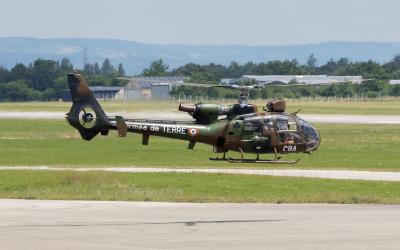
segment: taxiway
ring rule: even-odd
[[[0,249],[168,249],[397,249],[400,244],[400,206],[384,205],[285,204],[220,204],[178,203],[130,202],[90,201],[47,201],[25,200],[0,200]]]

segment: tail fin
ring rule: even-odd
[[[86,140],[90,140],[94,137],[101,132],[107,134],[111,124],[106,115],[94,96],[87,83],[83,76],[79,74],[75,73],[69,73],[67,77],[73,104],[67,116],[67,120],[69,124],[78,130],[82,138]]]

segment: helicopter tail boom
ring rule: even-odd
[[[98,133],[107,134],[109,129],[114,126],[110,122],[105,113],[98,102],[90,89],[88,84],[82,75],[75,73],[71,73],[67,75],[72,100],[73,104],[70,110],[66,115],[66,118],[70,125],[78,130],[82,138],[86,140],[90,140],[98,134]]]

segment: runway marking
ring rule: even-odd
[[[274,176],[296,177],[313,178],[335,179],[350,180],[388,181],[400,181],[400,172],[389,172],[367,171],[337,170],[307,170],[285,169],[235,169],[223,168],[219,169],[211,168],[157,168],[151,167],[147,168],[141,167],[135,167],[91,168],[71,168],[59,167],[37,166],[2,166],[0,170],[33,170],[38,171],[42,170],[51,171],[74,171],[81,172],[98,171],[111,172],[134,173],[202,173],[225,174],[238,174],[251,175]]]

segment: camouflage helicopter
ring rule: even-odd
[[[90,140],[98,134],[108,135],[109,130],[117,130],[119,137],[126,137],[128,132],[142,134],[142,145],[148,145],[150,136],[157,136],[189,141],[187,149],[193,149],[196,143],[208,144],[213,146],[213,152],[223,154],[222,158],[210,158],[210,160],[228,161],[234,163],[258,163],[291,164],[296,163],[300,160],[290,161],[281,160],[278,154],[301,153],[310,153],[318,148],[321,140],[318,132],[311,124],[297,116],[296,113],[289,114],[285,113],[286,105],[285,100],[277,100],[268,102],[262,112],[258,112],[257,106],[247,103],[248,90],[257,88],[257,86],[228,86],[228,88],[238,89],[242,91],[237,104],[227,106],[216,104],[210,104],[200,103],[193,105],[180,104],[178,109],[192,116],[195,121],[156,120],[146,119],[128,119],[121,116],[109,117],[103,110],[92,93],[87,82],[81,74],[71,73],[67,75],[73,104],[66,118],[69,124],[78,130],[83,139]],[[225,157],[228,151],[240,152],[241,157],[237,159]],[[260,154],[273,154],[275,159],[260,159]],[[255,159],[244,158],[244,153],[257,154]],[[191,86],[214,87],[218,85],[186,84]]]

